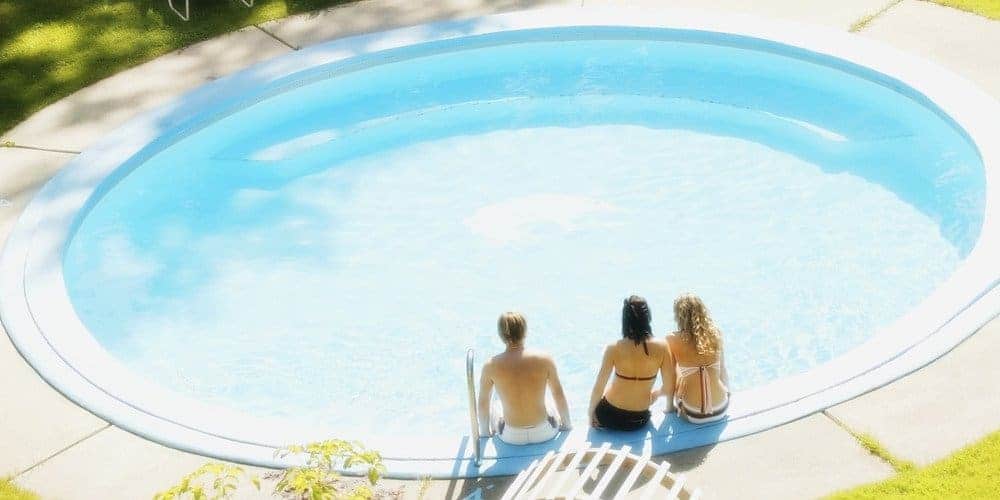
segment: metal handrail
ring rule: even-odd
[[[482,449],[479,430],[478,413],[474,375],[474,349],[470,347],[467,351],[466,364],[466,370],[470,411],[471,436],[474,452],[474,462],[477,467],[481,465],[482,461]]]
[[[168,0],[168,4],[169,8],[175,12],[183,21],[190,21],[190,0],[184,0],[185,7],[183,15],[178,8],[174,6],[174,0]],[[246,6],[252,8],[254,4],[254,0],[238,0]]]

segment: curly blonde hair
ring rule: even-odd
[[[721,331],[717,328],[712,320],[706,307],[701,299],[693,294],[685,294],[678,297],[674,303],[674,315],[681,337],[689,342],[693,339],[698,355],[713,355],[718,353],[722,347]]]

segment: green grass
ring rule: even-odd
[[[251,10],[232,0],[192,1],[191,22],[185,23],[169,10],[165,0],[0,0],[0,133],[5,132],[37,110],[103,78],[171,51],[245,26],[341,3],[350,0],[258,0]]]
[[[39,496],[29,491],[20,488],[5,478],[0,478],[0,500],[40,500]]]
[[[933,0],[935,3],[975,13],[988,18],[996,20],[1000,20],[1000,0]]]
[[[974,499],[997,498],[1000,494],[1000,432],[995,432],[982,440],[953,454],[947,458],[923,468],[908,467],[894,477],[884,481],[837,493],[827,498],[832,500],[895,499]],[[884,451],[878,444],[874,443],[875,448]]]
[[[849,431],[868,452],[884,461],[894,468],[899,473],[909,472],[915,469],[915,465],[911,462],[900,459],[894,456],[879,442],[871,435],[862,433],[858,434]]]
[[[899,4],[903,0],[893,0],[885,5],[877,11],[863,16],[853,23],[848,29],[849,32],[855,33],[864,29],[876,18],[885,13],[885,12]]]

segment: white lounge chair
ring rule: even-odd
[[[184,11],[183,15],[179,9],[175,7],[174,2],[176,0],[168,0],[168,5],[182,20],[186,21],[190,21],[190,0],[184,0]],[[254,0],[238,0],[243,4],[248,7],[253,7],[254,3]]]
[[[700,496],[700,489],[689,490],[685,485],[685,476],[669,473],[670,464],[664,461],[658,465],[647,456],[632,455],[630,446],[624,446],[619,450],[610,450],[610,443],[605,443],[598,448],[591,448],[588,442],[581,449],[570,451],[550,451],[542,458],[534,461],[518,475],[503,496],[501,500],[558,499],[613,499],[636,498],[640,500],[665,499],[697,500]],[[640,477],[649,479],[636,487]],[[614,483],[616,488],[608,489]]]

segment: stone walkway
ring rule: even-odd
[[[301,15],[240,30],[165,56],[102,81],[42,110],[2,137],[17,146],[0,149],[0,240],[5,239],[15,220],[34,192],[75,154],[134,115],[150,109],[205,82],[275,56],[332,38],[430,21],[557,4],[582,8],[609,4],[684,7],[741,12],[847,30],[861,18],[885,10],[861,29],[859,35],[876,39],[930,59],[973,81],[1000,100],[1000,52],[985,47],[1000,47],[1000,23],[917,0],[844,0],[837,2],[789,0],[581,0],[427,0],[366,0],[318,13]],[[922,464],[930,463],[1000,427],[1000,398],[991,398],[1000,375],[1000,321],[995,320],[970,339],[934,363],[894,383],[827,410],[757,435],[667,456],[674,470],[682,471],[711,498],[809,498],[893,475],[890,466],[869,455],[840,425],[874,435],[893,455]],[[0,475],[13,475],[17,483],[38,492],[46,499],[147,499],[207,459],[169,449],[122,431],[69,402],[43,382],[14,349],[5,335],[0,340]],[[510,479],[437,481],[429,483],[426,498],[495,498]],[[941,405],[957,387],[975,396],[968,405]],[[417,498],[419,482],[389,481],[387,487],[405,489],[406,498]],[[268,498],[243,494],[239,498]]]

